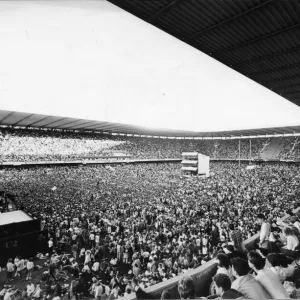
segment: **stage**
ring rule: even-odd
[[[0,214],[0,265],[5,265],[8,258],[14,258],[19,255],[25,258],[36,255],[38,249],[39,241],[38,243],[40,232],[41,234],[40,220],[34,219],[24,212],[20,210],[17,211],[7,212]]]
[[[12,223],[16,223],[33,220],[33,219],[24,212],[20,210],[17,211],[7,212],[0,214],[0,226],[5,225],[11,224]]]

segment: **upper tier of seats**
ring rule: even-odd
[[[208,155],[212,158],[219,159],[239,159],[239,139],[221,140],[207,140],[173,139],[148,138],[106,135],[95,133],[73,132],[67,132],[47,130],[40,130],[5,128],[0,128],[0,161],[25,161],[76,160],[81,159],[86,156],[109,154],[120,152],[130,155],[134,158],[142,159],[171,158],[180,158],[183,151],[184,152],[196,151]],[[240,155],[241,159],[249,159],[251,154],[251,159],[258,159],[262,157],[263,152],[268,150],[268,146],[271,142],[271,138],[255,138],[251,140],[251,153],[250,150],[250,139],[241,139]],[[300,156],[300,139],[296,137],[276,138],[281,140],[281,148],[277,150],[276,157],[283,159],[292,159],[297,160]]]

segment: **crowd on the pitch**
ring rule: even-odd
[[[111,155],[115,153],[121,153],[139,159],[181,158],[182,152],[188,152],[195,151],[209,156],[215,159],[260,159],[262,151],[265,145],[269,143],[269,138],[263,138],[247,139],[240,139],[212,140],[172,139],[121,136],[96,133],[78,132],[67,132],[55,130],[38,130],[26,129],[0,128],[0,161],[16,161],[20,162],[37,161],[66,161],[82,159],[87,156],[100,156]],[[296,136],[287,138],[283,149],[280,154],[280,158],[285,159],[299,159],[300,155],[299,151],[300,147]]]
[[[168,279],[185,272],[208,261],[219,250],[230,244],[243,252],[242,241],[258,232],[260,228],[256,221],[257,212],[263,213],[272,225],[279,217],[299,206],[299,174],[297,166],[265,164],[251,170],[241,169],[235,163],[211,163],[212,176],[204,180],[197,177],[181,177],[179,164],[159,164],[121,165],[114,167],[69,167],[22,169],[8,169],[1,172],[1,188],[6,192],[13,193],[16,197],[17,207],[42,220],[42,227],[46,237],[44,253],[54,254],[49,269],[49,274],[53,273],[50,279],[54,280],[57,269],[55,265],[56,257],[64,253],[70,254],[69,258],[65,258],[63,264],[74,277],[75,295],[89,296],[91,286],[99,286],[114,298],[122,297],[131,292],[132,288],[127,283],[134,278],[146,287]]]

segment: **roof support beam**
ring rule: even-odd
[[[276,79],[265,80],[261,80],[261,82],[266,83],[275,83],[277,82],[282,83],[284,81],[292,79],[300,78],[300,74],[298,74],[294,75],[285,77],[283,77]]]
[[[60,126],[70,125],[68,124],[70,124],[80,121],[80,119],[75,120],[74,122],[74,120],[66,123]],[[60,128],[63,129],[68,129],[66,128]]]
[[[258,58],[246,61],[239,62],[235,64],[232,65],[233,68],[237,67],[241,67],[241,66],[254,63],[265,60],[274,58],[282,55],[286,55],[287,54],[295,51],[299,51],[300,50],[300,46],[299,46],[291,49],[269,55],[268,55]]]
[[[52,116],[47,116],[39,120],[27,125],[27,127],[31,127],[33,125],[43,121],[51,117]]]
[[[295,87],[300,87],[299,83],[295,84],[292,84],[284,86],[281,86],[273,88],[274,90],[278,90],[281,91],[286,89],[295,88],[293,87],[297,88]]]
[[[173,1],[167,5],[151,16],[148,20],[148,22],[153,24],[156,20],[164,15],[169,12],[176,7],[181,3],[187,0],[175,0]]]
[[[254,76],[268,73],[270,73],[283,70],[286,69],[292,68],[300,66],[300,62],[296,64],[292,64],[285,66],[276,68],[263,71],[248,73],[247,75],[249,76],[256,75]]]
[[[230,18],[216,24],[212,26],[202,30],[196,33],[189,37],[188,36],[188,40],[192,40],[210,31],[214,30],[219,27],[231,22],[234,20],[249,14],[265,6],[270,4],[277,0],[269,0],[254,7],[248,10],[234,16]]]
[[[0,124],[14,113],[15,112],[10,112],[10,113],[5,116],[5,117],[0,120]]]
[[[299,24],[294,24],[296,25],[289,26],[281,30],[264,35],[253,39],[239,44],[233,45],[233,46],[221,49],[212,53],[213,55],[216,54],[222,54],[222,53],[234,50],[253,44],[262,40],[264,40],[281,34],[287,31],[297,28],[299,28],[300,26]]]
[[[290,94],[293,98],[293,95],[299,96],[300,99],[300,91],[293,91],[291,92],[285,92],[284,94],[289,96]]]
[[[61,118],[52,122],[48,123],[49,124],[44,124],[43,127],[45,127],[55,123],[61,121],[68,118],[64,117],[62,118]]]
[[[29,115],[23,118],[17,122],[13,124],[12,125],[12,126],[16,126],[20,123],[33,115],[35,114],[29,114]]]
[[[87,121],[80,124],[78,124],[71,126],[70,126],[64,129],[70,129],[71,128],[84,125],[85,126],[87,124],[93,123],[98,121]],[[80,127],[77,128],[79,129]],[[75,129],[77,129],[76,127]]]
[[[99,121],[98,123],[87,127],[84,127],[84,129],[90,129],[88,130],[99,127],[101,127],[101,129],[102,131],[102,127],[101,126],[104,124],[111,124],[108,122],[102,122],[100,123]]]

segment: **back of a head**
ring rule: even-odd
[[[232,264],[233,268],[237,274],[239,276],[243,276],[248,274],[249,270],[248,262],[246,260],[237,257],[232,259]]]
[[[228,245],[227,244],[226,249],[232,253],[233,251],[234,253],[234,246],[232,245]]]
[[[178,292],[180,296],[181,299],[185,299],[189,298],[190,299],[194,299],[195,297],[195,285],[193,280],[190,276],[186,276],[181,278],[178,283]]]
[[[281,253],[279,254],[278,255],[278,266],[280,266],[284,268],[288,267],[289,262],[290,264],[290,259],[285,255]]]
[[[229,263],[229,259],[227,255],[224,253],[218,253],[216,257],[217,260],[219,260],[219,266],[228,269],[230,265]]]
[[[213,282],[214,281],[217,287],[221,288],[225,291],[229,290],[231,287],[231,281],[228,275],[227,275],[223,273],[218,273],[220,274],[216,274],[213,278]]]
[[[279,262],[278,255],[277,253],[270,253],[269,255],[268,253],[267,259],[272,266],[273,267],[279,266]]]
[[[254,251],[250,251],[248,254],[248,261],[258,270],[260,270],[264,268],[265,266],[265,257],[264,259],[261,255]]]
[[[257,216],[257,219],[264,221],[265,221],[265,215],[261,213],[260,212]]]
[[[243,294],[236,290],[232,289],[228,290],[225,295],[224,293],[221,298],[222,299],[231,299],[244,298],[244,299],[246,298]]]
[[[171,299],[171,295],[169,291],[168,290],[164,290],[161,295],[161,299]]]

